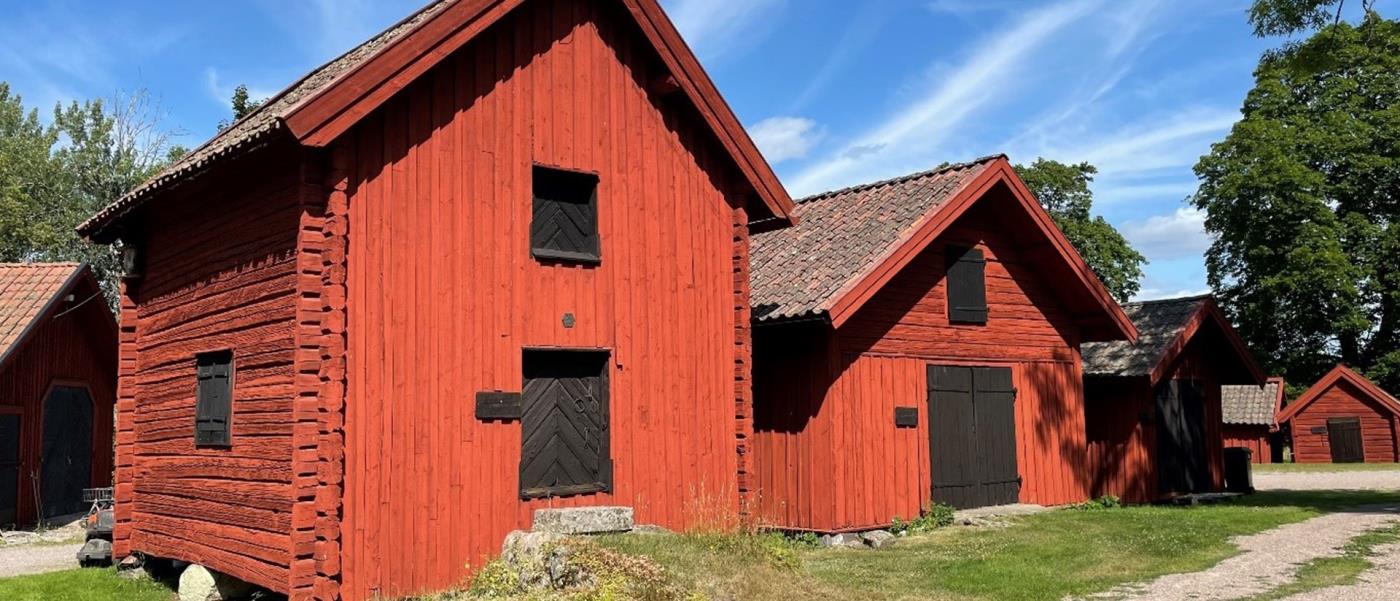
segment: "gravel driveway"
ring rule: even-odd
[[[77,568],[76,552],[82,547],[82,542],[61,544],[35,544],[0,547],[0,578],[64,570]]]
[[[1400,591],[1396,591],[1400,584],[1400,543],[1375,548],[1376,555],[1370,559],[1375,566],[1359,576],[1359,582],[1353,585],[1329,587],[1297,595],[1286,597],[1284,601],[1372,601],[1393,600],[1400,596]]]
[[[1400,467],[1395,470],[1373,471],[1256,473],[1253,477],[1255,487],[1259,490],[1393,490],[1400,491]]]

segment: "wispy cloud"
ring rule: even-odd
[[[748,132],[769,162],[776,164],[787,160],[807,157],[808,153],[824,135],[824,131],[811,119],[796,117],[772,117],[759,122],[748,128]]]
[[[205,91],[210,99],[221,106],[228,107],[236,87],[241,84],[247,86],[250,99],[257,101],[265,100],[276,94],[277,90],[250,85],[246,82],[232,82],[223,80],[218,70],[212,66],[205,69]]]
[[[1167,260],[1189,257],[1200,257],[1210,245],[1212,239],[1204,229],[1205,213],[1193,208],[1181,207],[1170,214],[1152,216],[1142,221],[1126,223],[1123,227],[1124,236],[1140,251],[1152,258]]]
[[[785,5],[786,0],[673,0],[666,3],[667,13],[686,41],[702,59],[713,59],[732,51],[737,47],[746,46],[755,42],[755,37],[751,35],[755,25],[765,16],[771,16]]]
[[[886,5],[880,2],[856,3],[859,8],[859,13],[845,28],[840,37],[827,54],[824,60],[807,83],[788,106],[786,112],[790,114],[802,112],[819,93],[825,89],[839,71],[848,65],[856,51],[868,45],[874,38],[884,18]]]
[[[1024,65],[1026,58],[1068,25],[1090,13],[1099,3],[1092,0],[1076,0],[1055,4],[1030,13],[1004,30],[988,36],[975,46],[966,62],[939,77],[919,100],[903,107],[859,135],[833,155],[801,171],[791,182],[795,193],[803,194],[881,176],[902,168],[911,158],[927,162],[927,155],[970,115],[986,105],[1011,93],[1015,83],[1011,75]]]
[[[1210,289],[1206,287],[1194,288],[1172,288],[1144,287],[1130,300],[1137,301],[1145,301],[1177,298],[1199,296],[1210,293]]]

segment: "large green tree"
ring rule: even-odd
[[[1147,261],[1104,217],[1092,215],[1093,196],[1089,186],[1097,172],[1096,168],[1088,163],[1067,164],[1038,157],[1030,166],[1015,165],[1017,173],[1087,263],[1116,299],[1126,301],[1139,291],[1144,265]]]
[[[156,107],[144,93],[114,97],[109,103],[98,100],[56,106],[49,123],[40,119],[38,109],[25,106],[21,97],[13,93],[7,84],[0,81],[0,261],[85,261],[93,266],[110,301],[114,299],[120,263],[110,247],[90,244],[75,235],[75,226],[141,182],[184,151],[169,143],[171,132],[161,128]]]
[[[1201,184],[1191,203],[1206,212],[1206,229],[1216,237],[1207,255],[1208,279],[1245,338],[1269,367],[1296,382],[1311,382],[1337,360],[1356,366],[1391,390],[1400,390],[1400,25],[1369,11],[1359,25],[1327,21],[1309,38],[1266,54],[1255,71],[1255,85],[1245,99],[1240,122],[1194,167]]]

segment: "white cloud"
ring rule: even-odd
[[[1207,288],[1143,288],[1137,294],[1132,297],[1131,301],[1144,301],[1199,296],[1211,293],[1211,289]]]
[[[853,139],[835,154],[806,168],[793,178],[791,187],[796,194],[804,194],[889,174],[893,170],[905,168],[910,160],[930,161],[932,151],[959,125],[988,102],[1004,99],[1014,93],[1015,73],[1026,65],[1028,57],[1069,24],[1091,13],[1099,3],[1093,0],[1076,0],[1057,4],[1029,13],[1005,30],[987,36],[974,47],[967,62],[940,76],[919,100],[901,108]]]
[[[685,40],[701,58],[714,58],[731,50],[736,46],[752,43],[751,29],[762,17],[770,16],[785,4],[785,0],[674,0],[666,4],[667,13]]]
[[[1118,183],[1112,179],[1106,178],[1095,181],[1092,185],[1096,205],[1101,203],[1107,205],[1139,200],[1168,198],[1174,200],[1180,200],[1194,193],[1198,184],[1194,181],[1184,181],[1137,183]]]
[[[217,69],[208,66],[205,71],[205,90],[211,100],[227,108],[230,104],[233,93],[238,84],[247,85],[250,99],[257,101],[263,101],[275,95],[278,91],[249,85],[243,82],[236,83],[223,81]]]
[[[1211,238],[1204,229],[1206,214],[1198,209],[1183,207],[1175,210],[1172,214],[1152,216],[1142,221],[1125,223],[1122,228],[1123,233],[1132,245],[1153,261],[1201,256],[1210,245]]]
[[[796,117],[779,116],[766,119],[748,127],[749,133],[768,161],[776,164],[790,159],[805,158],[810,150],[817,144],[824,135],[824,131],[811,119]]]

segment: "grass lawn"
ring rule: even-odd
[[[1271,464],[1255,464],[1252,469],[1257,473],[1300,473],[1323,472],[1376,471],[1400,470],[1400,463],[1342,463],[1338,464],[1328,463],[1275,463]]]
[[[7,601],[170,601],[174,596],[170,589],[148,580],[128,581],[117,577],[113,568],[103,569],[90,568],[68,570],[43,574],[5,578],[0,578],[0,599]]]
[[[1136,507],[1079,511],[1053,511],[1021,518],[1009,528],[950,528],[902,539],[893,547],[875,552],[795,547],[766,550],[772,544],[734,542],[735,537],[691,535],[673,536],[618,536],[601,538],[602,545],[625,553],[646,555],[666,569],[687,590],[699,591],[709,598],[796,600],[820,597],[889,601],[940,600],[1049,600],[1101,591],[1123,583],[1148,579],[1164,574],[1205,569],[1238,551],[1227,539],[1310,518],[1344,507],[1395,500],[1391,493],[1323,491],[1314,492],[1260,493],[1230,504],[1192,507]]]

